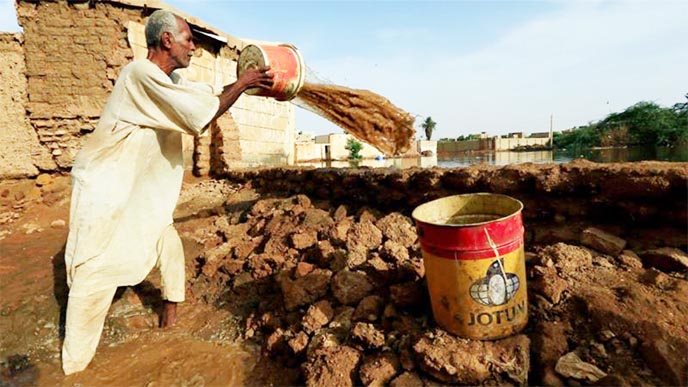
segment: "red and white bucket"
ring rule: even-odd
[[[252,95],[271,97],[279,101],[288,101],[294,98],[303,86],[305,79],[305,66],[302,58],[296,47],[288,44],[272,45],[258,45],[252,44],[245,47],[241,52],[238,59],[237,70],[238,77],[246,70],[252,68],[259,68],[265,66],[270,66],[270,72],[274,74],[273,83],[273,87],[269,90],[254,88],[248,89],[246,93]]]

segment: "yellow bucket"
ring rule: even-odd
[[[418,206],[412,214],[417,226],[434,317],[437,324],[447,331],[465,338],[485,340],[502,338],[517,333],[527,325],[528,313],[523,236],[524,232],[521,213],[523,205],[520,201],[504,195],[485,193],[477,193],[445,197]]]

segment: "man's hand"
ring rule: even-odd
[[[270,90],[274,83],[274,79],[273,81],[274,74],[268,72],[271,66],[267,66],[259,68],[252,68],[244,70],[237,81],[243,86],[243,90],[250,88],[257,87],[263,89]]]
[[[218,110],[213,119],[217,119],[221,115],[228,110],[245,90],[255,87],[267,90],[271,89],[274,83],[273,78],[273,74],[267,71],[271,68],[268,66],[258,68],[248,69],[241,74],[237,80],[237,81],[230,85],[225,86],[222,92],[219,96],[220,102]]]

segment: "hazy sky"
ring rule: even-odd
[[[611,112],[621,111],[638,101],[653,101],[665,107],[684,100],[688,89],[688,1],[299,1],[264,1],[176,0],[167,3],[237,37],[290,43],[298,47],[310,71],[309,80],[321,80],[353,88],[367,89],[386,97],[399,107],[417,116],[417,124],[430,115],[437,125],[433,139],[487,131],[490,135],[516,131],[536,132],[549,130],[551,114],[554,118],[554,130],[560,130],[602,119]],[[298,107],[296,129],[318,133],[342,132],[340,128]],[[17,30],[12,1],[0,0],[0,30]]]

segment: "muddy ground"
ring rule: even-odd
[[[154,272],[138,287],[120,289],[112,306],[95,359],[86,371],[66,377],[61,373],[59,351],[63,326],[66,289],[62,256],[68,228],[69,182],[66,176],[42,175],[36,179],[0,182],[0,339],[1,385],[201,386],[206,385],[414,386],[469,385],[687,385],[688,349],[687,165],[674,163],[635,163],[601,166],[587,162],[558,166],[473,167],[447,171],[289,170],[238,171],[224,180],[186,179],[175,218],[187,255],[187,302],[180,305],[181,320],[173,329],[156,328],[160,309],[159,280]],[[479,191],[505,192],[524,201],[530,322],[522,334],[500,341],[482,342],[458,339],[434,325],[429,307],[421,253],[409,212],[419,203],[445,194]]]

